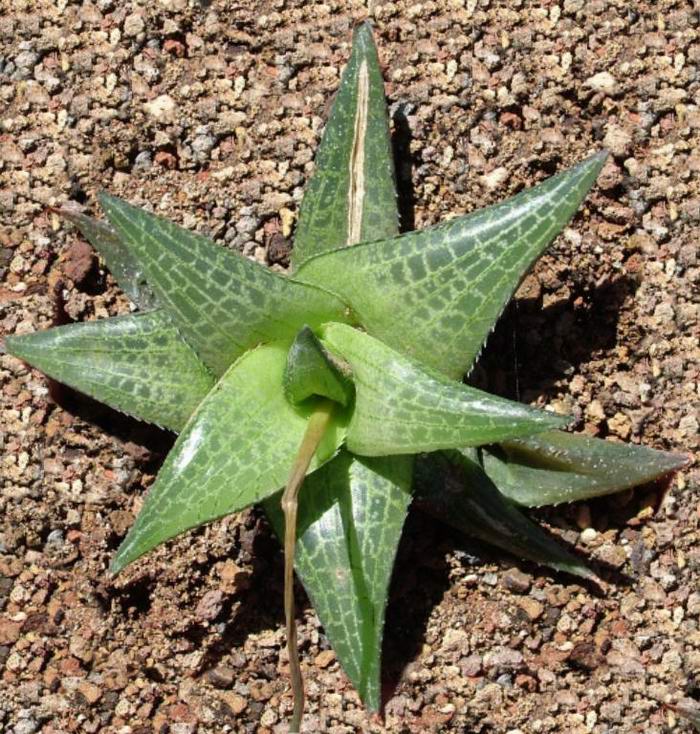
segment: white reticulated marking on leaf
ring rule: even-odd
[[[367,127],[369,96],[369,77],[368,66],[366,60],[361,65],[358,76],[357,103],[352,148],[350,158],[350,169],[348,199],[348,232],[346,245],[350,246],[360,242],[364,200],[365,194],[365,176],[364,172],[365,158],[365,143]]]

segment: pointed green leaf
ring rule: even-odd
[[[344,320],[346,308],[335,297],[317,288],[297,283],[275,274],[266,268],[216,244],[204,236],[191,232],[113,197],[101,195],[101,203],[118,235],[142,267],[148,282],[182,334],[207,365],[219,376],[241,354],[257,344],[283,339],[292,340],[303,324],[314,328],[330,318]]]
[[[32,365],[51,377],[115,408],[138,418],[174,430],[179,430],[214,384],[211,374],[181,337],[163,311],[153,311],[148,313],[120,316],[108,319],[63,326],[25,335],[6,337],[6,350]]]
[[[595,574],[577,557],[568,552],[543,530],[524,515],[507,500],[484,472],[476,457],[476,450],[446,451],[420,456],[416,466],[416,497],[426,503],[426,510],[446,523],[465,533],[504,550],[518,557],[584,578],[595,579]]]
[[[200,404],[180,435],[149,492],[137,520],[120,547],[112,565],[113,573],[164,541],[192,528],[242,509],[271,495],[284,485],[305,431],[308,418],[315,408],[314,400],[299,408],[292,407],[283,395],[282,382],[287,350],[285,344],[275,343],[248,352],[230,368]],[[310,467],[311,472],[332,457],[344,438],[343,417],[339,412],[324,438]]]
[[[342,76],[339,88],[316,158],[316,171],[307,188],[301,207],[292,256],[293,265],[297,267],[310,257],[339,246],[398,235],[398,219],[393,158],[382,76],[370,24],[365,22],[355,30],[351,57]]]
[[[322,328],[321,339],[326,347],[350,365],[356,390],[356,400],[347,436],[347,447],[353,453],[370,456],[412,453],[488,443],[498,440],[540,432],[565,424],[569,419],[491,395],[448,379],[437,372],[429,371],[363,332],[342,324],[327,324]]]
[[[351,380],[340,371],[331,361],[325,350],[311,329],[305,325],[300,331],[289,349],[284,377],[284,389],[286,397],[291,403],[296,405],[313,396],[323,396],[346,407],[352,398],[354,390]]]
[[[502,203],[450,221],[437,227],[407,234],[394,239],[357,245],[318,256],[306,261],[295,276],[296,280],[325,286],[346,301],[367,331],[398,350],[452,377],[460,377],[472,364],[488,334],[525,274],[575,212],[598,174],[605,160],[605,154],[597,154],[571,169]]]
[[[688,456],[658,451],[638,445],[615,443],[583,435],[553,431],[502,443],[498,446],[485,448],[482,455],[483,468],[505,496],[518,504],[531,507],[568,502],[609,494],[655,480],[688,464]]]
[[[108,269],[120,287],[131,300],[142,310],[149,310],[157,306],[156,298],[137,262],[133,257],[126,246],[121,242],[115,233],[106,223],[83,214],[73,209],[64,208],[56,210],[59,215],[76,225],[83,235],[103,258]]]
[[[385,609],[395,556],[410,499],[413,457],[359,458],[342,451],[335,459],[307,478],[300,494],[296,569],[308,593],[341,664],[367,706],[376,712],[381,704],[380,669]],[[283,535],[284,519],[279,507],[279,496],[265,502],[265,508],[279,536]]]

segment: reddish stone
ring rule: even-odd
[[[0,645],[10,645],[15,643],[20,636],[21,626],[20,624],[4,619],[0,619]]]
[[[164,151],[158,151],[156,154],[154,159],[156,164],[168,169],[175,169],[177,166],[177,157],[171,153]]]
[[[168,711],[170,720],[175,722],[192,723],[196,722],[196,718],[186,703],[177,703],[170,706]]]
[[[186,49],[185,45],[181,42],[177,40],[173,39],[167,39],[163,45],[163,50],[167,53],[180,58],[184,57]]]
[[[69,677],[84,676],[85,672],[81,667],[80,661],[76,658],[72,656],[68,656],[60,661],[59,668],[62,674]]]
[[[76,284],[81,284],[87,277],[94,266],[95,258],[93,248],[86,242],[79,240],[71,245],[66,253],[62,268],[65,275]]]
[[[500,119],[501,124],[518,130],[522,128],[522,120],[519,115],[511,112],[505,112],[501,114]]]

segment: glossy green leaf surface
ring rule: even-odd
[[[199,235],[113,197],[102,195],[101,202],[117,234],[142,266],[148,282],[182,334],[202,359],[217,375],[221,375],[239,355],[258,344],[285,339],[291,342],[302,325],[307,324],[313,328],[330,318],[344,320],[346,309],[338,299],[319,289],[293,282]]]
[[[54,379],[128,414],[173,430],[179,430],[214,384],[214,378],[181,337],[163,311],[153,311],[148,313],[120,316],[93,322],[78,323],[20,336],[6,337],[6,348],[12,354],[26,361]]]
[[[479,463],[476,449],[471,450],[438,452],[419,457],[416,468],[416,497],[424,502],[427,510],[452,527],[521,558],[584,578],[595,579],[595,574],[579,559],[562,546],[509,502],[485,473]]]
[[[354,390],[351,380],[338,369],[331,361],[325,350],[311,329],[305,326],[298,333],[288,352],[283,384],[286,397],[293,404],[299,404],[313,396],[323,396],[344,406],[348,405],[352,398]]]
[[[101,256],[111,274],[128,297],[142,310],[151,310],[157,306],[157,300],[153,291],[147,282],[141,268],[126,246],[120,240],[112,229],[106,223],[71,209],[66,208],[58,210],[58,214],[75,225]]]
[[[357,395],[347,436],[347,447],[353,453],[370,456],[400,454],[482,444],[543,431],[565,424],[569,419],[491,395],[451,380],[408,359],[376,339],[354,328],[341,324],[326,324],[321,333],[321,340],[328,349],[350,364]]]
[[[282,377],[286,362],[286,344],[270,344],[248,352],[231,367],[202,401],[180,435],[162,467],[155,483],[149,491],[142,510],[120,547],[112,565],[113,573],[164,541],[189,529],[240,510],[273,494],[284,485],[306,429],[308,417],[314,408],[313,401],[301,408],[293,408],[283,395]],[[331,458],[344,439],[341,415],[327,433],[310,468],[310,472]]]
[[[575,501],[608,494],[655,480],[685,466],[689,460],[687,456],[659,451],[637,445],[616,443],[587,436],[554,431],[506,442],[483,450],[482,460],[485,471],[504,495],[517,504],[531,507]]]
[[[306,261],[296,275],[297,280],[327,287],[345,300],[368,332],[403,353],[454,378],[459,378],[469,369],[506,304],[531,266],[574,214],[604,164],[606,154],[597,154],[577,166],[499,204],[450,221],[442,225],[380,242],[365,243],[323,254]]]
[[[301,207],[292,256],[292,263],[295,268],[309,258],[332,248],[369,240],[391,237],[398,234],[398,218],[393,160],[382,76],[369,23],[364,23],[355,30],[351,57],[342,76],[337,95],[316,156],[316,171],[309,183]]]
[[[307,478],[301,494],[296,569],[308,593],[341,664],[367,706],[378,711],[381,701],[380,670],[384,617],[394,560],[410,499],[413,456],[371,458],[355,457],[342,450],[337,457]],[[279,536],[285,529],[277,495],[264,504]]]

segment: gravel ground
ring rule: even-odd
[[[698,449],[698,220],[700,216],[699,10],[690,2],[601,0],[431,0],[375,3],[377,36],[396,133],[404,227],[418,227],[494,202],[607,146],[612,156],[583,209],[526,281],[489,343],[476,374],[481,384],[498,393],[555,406],[574,415],[578,431],[691,453]],[[129,310],[127,302],[78,236],[45,207],[74,199],[93,213],[100,188],[145,205],[273,267],[285,267],[296,211],[356,21],[367,15],[362,2],[160,0],[156,3],[0,0],[0,333],[28,332],[59,321],[101,318]],[[283,630],[281,552],[268,527],[255,510],[224,520],[160,549],[112,583],[105,572],[173,438],[56,387],[12,357],[1,355],[0,730],[16,734],[74,732],[147,733],[283,732],[290,709]],[[538,515],[568,542],[609,567],[602,592],[495,554],[414,513],[408,524],[394,579],[386,642],[387,703],[384,720],[365,715],[300,591],[301,640],[308,693],[308,732],[633,733],[690,732],[690,727],[658,702],[700,698],[700,619],[697,462],[663,496],[651,489]]]

